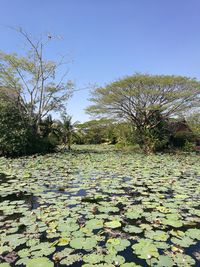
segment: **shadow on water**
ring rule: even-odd
[[[0,203],[4,201],[8,201],[12,203],[12,201],[24,201],[24,204],[26,204],[29,206],[30,210],[35,209],[39,206],[39,203],[37,201],[37,197],[34,196],[33,193],[29,193],[25,191],[17,191],[19,192],[12,193],[5,195],[1,195],[1,192],[0,195]],[[0,173],[0,185],[7,184],[12,178],[12,180],[16,178],[15,177],[11,177],[3,173]]]

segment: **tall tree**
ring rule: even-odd
[[[68,150],[71,150],[72,138],[74,136],[76,136],[75,127],[78,123],[79,122],[76,122],[72,123],[72,117],[68,115],[64,114],[61,115],[61,120],[57,122],[57,128],[60,133],[60,134],[62,141],[63,145],[68,147]]]
[[[145,133],[158,126],[160,123],[160,119],[152,120],[152,119],[159,111],[159,118],[163,120],[164,119],[177,116],[181,114],[183,115],[199,106],[200,100],[200,82],[190,78],[178,76],[173,76],[138,74],[134,74],[134,75],[115,81],[103,88],[97,88],[92,93],[91,101],[95,103],[87,108],[87,112],[93,115],[105,115],[106,114],[111,117],[115,117],[128,120],[137,129],[138,133],[145,142],[146,135]]]
[[[22,28],[16,29],[24,38],[29,47],[23,56],[15,54],[10,54],[0,51],[0,86],[12,89],[18,96],[19,101],[26,111],[30,121],[35,127],[37,132],[39,132],[39,127],[41,120],[53,110],[59,110],[64,107],[72,92],[73,82],[65,80],[68,73],[68,69],[63,73],[59,68],[65,64],[64,57],[57,61],[46,60],[46,47],[53,37],[49,35],[43,39],[35,40],[26,32]]]

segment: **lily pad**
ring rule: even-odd
[[[37,257],[39,258],[34,258],[27,261],[26,267],[37,267],[35,266],[40,267],[52,267],[54,266],[53,262],[51,262],[48,258],[42,257]]]
[[[107,222],[105,223],[105,227],[112,228],[117,228],[121,227],[121,225],[120,221],[115,220],[113,221]]]
[[[157,247],[155,246],[151,240],[145,239],[141,239],[139,242],[139,243],[133,245],[132,248],[136,254],[137,254],[139,258],[146,259],[146,260],[152,257],[158,258],[158,256],[159,256]]]
[[[72,248],[79,249],[90,250],[96,246],[97,244],[97,242],[95,238],[83,238],[79,237],[81,238],[75,238],[71,240],[70,245]]]

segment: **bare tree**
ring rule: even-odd
[[[44,38],[34,40],[26,31],[19,27],[17,31],[25,40],[29,47],[24,56],[20,56],[15,53],[11,54],[8,54],[4,52],[0,52],[0,86],[12,89],[18,96],[20,103],[25,110],[31,122],[35,127],[36,131],[39,132],[40,130],[39,126],[42,119],[52,111],[60,110],[65,108],[66,102],[71,95],[73,90],[73,83],[69,79],[67,82],[68,67],[64,72],[59,69],[69,63],[65,61],[65,57],[61,57],[57,62],[46,59],[45,49],[53,37],[49,34]]]

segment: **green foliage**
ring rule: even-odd
[[[168,134],[166,126],[166,120],[172,117],[182,114],[182,115],[186,114],[188,110],[194,109],[199,106],[200,95],[199,94],[199,82],[194,79],[178,76],[162,76],[154,75],[136,74],[116,81],[103,88],[98,88],[93,91],[91,101],[95,104],[87,107],[87,112],[92,115],[106,115],[112,118],[129,121],[129,124],[133,126],[137,131],[138,142],[143,145],[146,152],[149,152],[163,149],[168,142]]]
[[[115,143],[115,138],[112,131],[112,121],[107,119],[101,119],[99,120],[93,120],[80,124],[77,125],[79,139],[76,140],[77,143],[88,144],[100,144],[106,142]]]
[[[191,144],[194,144],[195,142],[195,138],[196,138],[194,133],[193,132],[185,131],[180,131],[171,136],[170,140],[170,144],[177,148],[182,148],[187,151],[191,151],[193,146],[193,148],[195,147]]]
[[[55,147],[55,143],[50,140],[50,136],[39,136],[34,130],[33,126],[30,124],[24,111],[22,111],[22,107],[16,102],[14,102],[9,99],[5,101],[1,98],[0,105],[0,154],[8,156],[17,156],[38,153],[42,153],[46,152],[53,151]]]
[[[61,119],[63,120],[55,122],[55,128],[57,131],[57,135],[63,145],[68,147],[68,150],[71,150],[71,146],[73,141],[73,138],[78,138],[76,133],[75,130],[75,126],[76,126],[78,122],[76,122],[72,123],[72,117],[68,115],[64,114],[61,114]]]
[[[5,101],[1,100],[0,103],[0,154],[6,155],[13,156],[21,155],[26,153],[27,149],[28,140],[30,135],[30,129],[27,128],[27,121],[25,116],[22,116],[21,112],[20,112],[19,108],[10,101]]]
[[[200,113],[198,112],[194,112],[194,113],[188,116],[187,118],[187,122],[190,128],[194,133],[196,136],[200,137]]]

